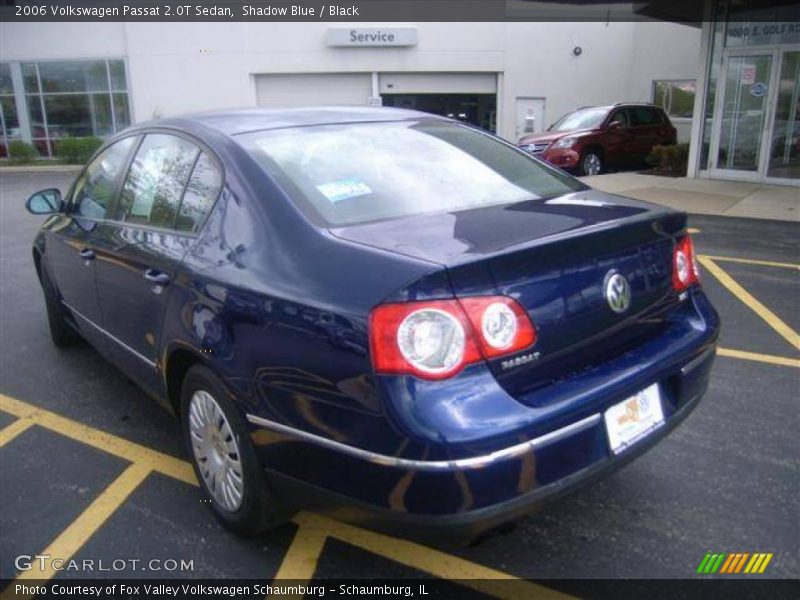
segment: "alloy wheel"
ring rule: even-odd
[[[219,405],[210,393],[203,390],[197,390],[192,395],[189,408],[189,427],[194,457],[207,489],[217,503],[227,511],[234,512],[241,506],[244,488],[241,459],[239,448],[228,421]]]
[[[586,175],[597,175],[601,173],[602,167],[602,163],[600,157],[594,153],[590,153],[585,156],[583,162],[583,169]]]

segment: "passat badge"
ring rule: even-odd
[[[604,294],[610,308],[617,313],[623,313],[629,308],[631,300],[631,292],[628,280],[620,273],[612,270],[606,274],[604,282]]]

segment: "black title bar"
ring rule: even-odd
[[[293,21],[364,22],[541,21],[637,21],[652,20],[697,23],[711,19],[711,2],[707,0],[476,0],[296,0],[292,1],[272,0],[251,1],[231,0],[143,0],[81,0],[53,1],[19,0],[15,2],[4,2],[0,10],[0,21],[54,22],[93,21],[186,22],[190,21],[229,22],[288,22]],[[799,21],[796,2],[788,0],[761,0],[745,5],[746,11],[735,3],[726,18],[730,21]]]

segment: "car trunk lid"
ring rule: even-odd
[[[557,381],[631,350],[666,327],[669,314],[679,301],[671,286],[673,238],[685,228],[686,216],[652,205],[588,190],[556,198],[442,214],[420,216],[335,230],[335,235],[441,263],[446,267],[455,296],[502,294],[514,298],[525,308],[535,325],[538,339],[532,348],[488,362],[499,383],[513,396],[536,399],[531,390]],[[617,273],[625,277],[630,289],[630,304],[622,313],[613,311],[604,290],[610,276]]]

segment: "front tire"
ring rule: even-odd
[[[290,517],[269,489],[242,416],[228,399],[225,388],[213,372],[201,365],[195,365],[188,370],[181,391],[181,407],[183,431],[188,452],[204,498],[208,501],[216,517],[227,527],[241,535],[252,536],[260,534],[286,521]]]
[[[58,297],[58,294],[46,270],[42,266],[40,281],[44,296],[51,340],[56,347],[63,348],[73,345],[80,340],[80,336],[69,324],[64,318],[63,309]]]
[[[597,150],[587,150],[581,157],[579,170],[581,175],[598,175],[604,173],[604,164],[602,156]]]

